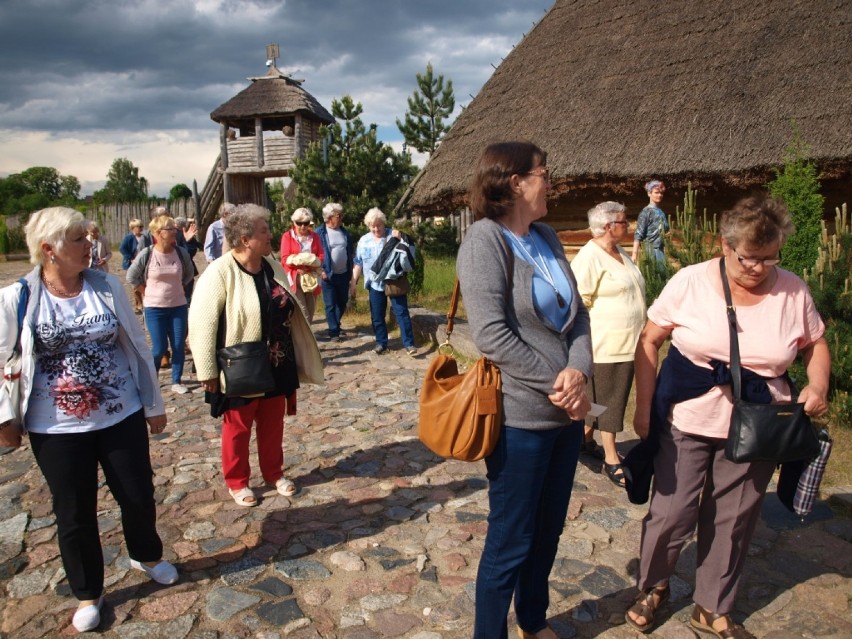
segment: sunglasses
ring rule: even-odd
[[[303,226],[310,226],[311,224],[311,222],[294,222],[294,225],[302,227]]]

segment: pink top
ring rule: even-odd
[[[770,293],[756,305],[736,307],[739,330],[739,346],[742,366],[766,377],[777,377],[785,372],[800,350],[810,345],[823,335],[825,329],[806,284],[791,272],[776,268],[778,277]],[[726,309],[717,258],[710,261],[682,268],[667,284],[658,298],[648,310],[648,319],[662,328],[672,328],[672,343],[691,361],[700,367],[711,368],[709,360],[730,361],[730,343]],[[716,438],[727,438],[732,407],[730,386],[716,386],[702,396],[676,404],[672,408],[671,421],[681,432]],[[790,401],[790,390],[783,380],[770,380],[769,387],[775,401]],[[800,388],[806,385],[806,380],[796,380]]]
[[[147,271],[146,287],[143,302],[144,306],[155,308],[173,308],[187,304],[182,282],[182,265],[177,250],[165,253],[152,248]]]

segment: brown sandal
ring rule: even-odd
[[[720,639],[756,639],[755,635],[752,634],[741,625],[734,623],[729,614],[719,614],[713,613],[696,604],[690,619],[690,625],[697,630],[714,635]],[[728,627],[722,630],[717,630],[712,626],[713,622],[724,617],[727,621]],[[707,621],[705,623],[701,621],[702,616]]]
[[[648,632],[654,626],[656,613],[669,599],[670,591],[668,583],[662,586],[659,586],[646,589],[640,592],[634,603],[625,614],[625,621],[634,628],[643,633]],[[646,624],[640,624],[630,618],[629,612],[633,612],[638,617],[642,617],[646,619]],[[655,595],[657,599],[656,605],[654,602]]]

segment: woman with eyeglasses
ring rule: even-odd
[[[720,226],[722,257],[683,268],[671,279],[651,307],[636,350],[635,366],[636,386],[635,431],[644,441],[651,433],[660,443],[653,461],[654,481],[648,513],[643,521],[638,576],[639,595],[624,617],[628,624],[645,633],[657,624],[659,610],[670,596],[669,582],[684,543],[697,531],[697,561],[692,627],[724,639],[749,639],[754,636],[731,618],[749,546],[760,513],[763,496],[775,468],[775,462],[733,463],[724,454],[733,408],[729,373],[730,337],[722,277],[727,280],[736,312],[742,373],[755,373],[754,383],[744,384],[743,397],[751,402],[789,402],[797,394],[785,371],[801,353],[808,378],[797,397],[811,417],[826,413],[830,360],[822,322],[806,284],[799,277],[778,267],[781,247],[794,228],[782,202],[763,196],[743,199],[722,215]],[[670,336],[672,344],[657,376],[659,350]]]
[[[578,290],[590,315],[594,364],[594,374],[587,387],[587,393],[592,401],[608,408],[603,414],[586,420],[583,451],[602,459],[604,472],[614,484],[623,487],[625,483],[621,460],[616,448],[616,434],[623,431],[624,414],[633,380],[633,363],[636,344],[645,322],[645,284],[643,276],[620,244],[627,236],[628,226],[625,205],[615,202],[602,202],[587,212],[592,237],[580,250],[571,263],[577,282]],[[603,448],[602,452],[594,440],[594,428],[599,430]]]
[[[185,345],[187,330],[188,307],[185,290],[194,278],[193,264],[188,252],[177,245],[177,227],[173,218],[165,214],[156,216],[148,225],[154,245],[141,250],[127,271],[127,282],[142,295],[145,323],[151,338],[155,367],[159,371],[163,356],[171,343],[171,391],[182,395],[191,391],[182,383],[185,355]]]
[[[474,639],[506,639],[507,613],[513,599],[521,639],[557,639],[546,618],[549,601],[549,576],[564,525],[583,436],[583,419],[590,408],[585,389],[593,367],[588,313],[579,296],[573,274],[554,229],[540,221],[547,215],[547,196],[550,186],[546,152],[529,142],[504,142],[487,146],[475,167],[469,200],[477,221],[469,227],[457,257],[457,273],[474,341],[480,352],[500,367],[503,387],[503,426],[495,449],[485,460],[489,485],[488,528],[476,580]]]
[[[313,215],[310,209],[302,207],[295,210],[290,218],[294,225],[289,230],[282,234],[280,246],[280,262],[286,273],[292,291],[302,307],[308,323],[312,323],[316,305],[316,298],[321,292],[319,276],[321,272],[324,253],[319,235],[311,229]]]

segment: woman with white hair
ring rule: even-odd
[[[626,238],[629,224],[623,203],[602,202],[587,212],[592,238],[580,250],[571,263],[580,295],[589,311],[593,351],[594,373],[587,385],[587,394],[593,402],[606,406],[607,410],[597,418],[587,417],[583,450],[602,458],[604,471],[615,485],[624,486],[624,474],[616,447],[616,434],[623,431],[624,414],[633,380],[634,352],[645,321],[645,282],[641,273],[620,244]],[[593,428],[600,430],[603,452],[601,456],[593,437]]]
[[[383,212],[377,208],[370,208],[364,218],[364,223],[371,231],[361,237],[357,245],[349,294],[354,297],[359,278],[364,272],[364,288],[368,290],[372,327],[376,339],[375,354],[382,354],[387,350],[388,340],[388,331],[385,319],[387,311],[387,300],[390,299],[392,309],[397,319],[404,347],[408,355],[415,356],[417,352],[414,342],[413,330],[408,308],[407,294],[386,296],[383,280],[374,278],[372,268],[390,238],[394,238],[407,247],[413,259],[414,248],[398,230],[387,228],[387,221]]]
[[[205,390],[205,399],[211,406],[211,414],[215,417],[223,416],[221,452],[224,480],[234,501],[242,507],[255,507],[259,502],[249,483],[251,477],[249,450],[252,426],[255,426],[259,465],[264,480],[280,494],[289,497],[299,490],[293,481],[284,477],[282,441],[285,415],[296,415],[296,392],[301,383],[323,384],[322,362],[314,337],[295,297],[288,287],[286,274],[272,256],[271,233],[268,224],[269,212],[256,204],[241,204],[225,219],[224,228],[230,251],[209,265],[199,278],[189,313],[191,347],[199,379]],[[265,393],[237,395],[230,392],[217,358],[217,349],[257,340],[267,343],[272,388]]]
[[[60,553],[70,588],[80,602],[71,622],[79,633],[98,627],[104,595],[104,564],[98,525],[98,466],[119,506],[131,567],[141,570],[160,584],[172,584],[179,578],[175,567],[162,559],[163,546],[156,529],[156,509],[147,427],[153,435],[163,432],[167,420],[149,347],[119,279],[90,267],[91,248],[85,220],[79,212],[62,206],[34,212],[26,226],[26,237],[34,269],[19,282],[0,290],[0,359],[5,362],[14,349],[21,353],[20,397],[12,398],[0,392],[0,433],[16,432],[19,446],[21,429],[28,432],[33,454],[51,492]],[[21,426],[10,423],[15,408],[10,402],[18,402]]]
[[[280,246],[280,262],[286,273],[290,287],[303,309],[309,324],[312,323],[316,304],[316,298],[320,292],[318,276],[324,257],[324,253],[318,234],[311,229],[313,215],[310,209],[302,207],[295,210],[291,216],[292,228],[282,234]]]
[[[350,234],[343,226],[343,207],[338,203],[329,203],[322,209],[324,224],[316,231],[321,243],[324,256],[322,263],[322,290],[329,340],[342,341],[344,334],[340,324],[347,306],[349,297],[349,284],[353,268],[354,248]]]
[[[112,254],[108,240],[101,236],[99,225],[94,221],[89,221],[87,225],[88,231],[88,239],[92,245],[91,254],[91,262],[90,267],[105,272],[109,272],[109,260]]]

